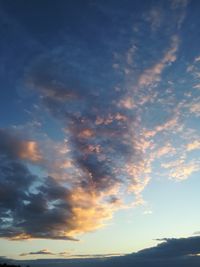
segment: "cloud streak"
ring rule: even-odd
[[[52,252],[47,249],[43,249],[35,252],[23,253],[20,254],[20,256],[37,255],[56,255],[56,254]]]
[[[173,63],[176,59],[176,54],[180,40],[179,41],[178,36],[173,36],[171,42],[171,48],[167,51],[166,52],[160,62],[156,63],[155,65],[148,69],[144,71],[144,73],[139,77],[138,84],[139,87],[146,87],[158,82],[161,80],[161,75],[164,69],[169,65]]]
[[[49,266],[55,265],[64,266],[68,265],[72,267],[75,266],[110,266],[108,267],[117,266],[137,266],[141,267],[152,266],[162,266],[166,267],[170,265],[171,267],[187,266],[198,267],[200,262],[199,254],[200,252],[200,236],[192,236],[194,237],[180,238],[165,238],[157,240],[159,243],[158,245],[145,249],[139,251],[135,253],[125,255],[116,257],[116,255],[84,255],[90,259],[80,259],[79,255],[74,255],[76,259],[64,260],[48,259],[41,261]],[[38,266],[41,264],[39,259],[38,261],[32,260],[28,261],[18,261],[24,264],[24,262]],[[40,254],[44,250],[37,252]]]

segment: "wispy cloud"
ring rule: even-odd
[[[162,23],[163,17],[162,9],[157,7],[155,7],[151,9],[145,17],[145,20],[150,23],[151,27],[151,29],[154,33],[157,29],[159,29]]]
[[[161,79],[161,75],[164,69],[169,65],[173,63],[176,59],[176,54],[180,40],[179,40],[178,36],[173,36],[171,39],[171,46],[169,50],[165,52],[165,53],[162,59],[157,63],[151,67],[145,70],[144,73],[141,74],[138,81],[138,85],[139,87],[143,86],[147,86],[145,87],[155,84],[153,83],[158,83]]]
[[[187,144],[187,148],[186,146],[187,151],[190,151],[200,149],[200,140],[196,140],[191,143]]]
[[[20,256],[36,255],[56,255],[56,254],[52,252],[47,249],[43,249],[35,252],[21,253]]]
[[[118,256],[122,256],[124,254],[116,253],[98,254],[74,254],[68,251],[54,252],[49,251],[51,250],[45,249],[41,249],[43,250],[35,251],[36,252],[21,253],[19,256],[23,257],[35,255],[48,256],[58,257],[58,256],[71,259],[84,258],[82,259],[91,258],[96,258],[94,259],[101,258],[109,258]]]
[[[188,178],[191,174],[200,170],[199,163],[198,161],[192,161],[188,163],[187,163],[183,160],[178,160],[176,161],[167,163],[163,163],[162,166],[165,168],[170,169],[170,173],[169,174],[172,179],[179,180],[184,180]]]

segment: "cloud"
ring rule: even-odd
[[[183,160],[179,160],[175,161],[167,163],[162,163],[162,167],[171,169],[169,174],[172,179],[179,180],[184,180],[188,178],[191,174],[200,170],[199,163],[199,162],[194,160],[190,162],[187,163]]]
[[[106,266],[110,267],[115,266],[121,266],[154,267],[165,266],[180,267],[185,266],[198,267],[200,263],[200,257],[198,256],[200,252],[200,236],[192,236],[194,237],[180,238],[169,238],[157,239],[160,243],[155,246],[141,250],[137,252],[121,256],[118,254],[113,254],[81,255],[72,255],[75,259],[50,259],[42,260],[42,263],[51,266],[59,266],[63,267],[69,264],[69,266],[101,266]],[[40,260],[29,260],[29,264],[36,266],[40,266],[41,263]],[[19,263],[25,263],[25,261],[19,261]]]
[[[104,225],[104,221],[110,219],[114,211],[122,205],[116,196],[113,202],[114,197],[119,192],[118,183],[107,188],[98,191],[93,184],[86,184],[89,182],[82,180],[85,176],[81,176],[77,180],[64,178],[59,179],[51,176],[42,177],[31,173],[27,166],[21,151],[24,151],[23,140],[12,133],[8,130],[1,130],[0,148],[1,146],[0,169],[1,174],[0,179],[0,236],[15,240],[34,238],[44,238],[70,240],[77,240],[74,236],[81,233],[95,230]],[[45,162],[44,167],[48,167]],[[107,183],[107,177],[104,182]],[[56,170],[56,165],[53,166]]]
[[[91,47],[87,41],[70,36],[70,44],[63,41],[63,45],[55,46],[51,45],[39,55],[29,57],[34,59],[26,68],[21,86],[32,92],[33,101],[37,100],[37,119],[42,121],[47,114],[58,123],[50,127],[51,121],[47,122],[47,129],[41,124],[45,134],[36,134],[29,138],[24,138],[25,134],[9,129],[0,129],[0,173],[1,194],[0,215],[0,236],[13,239],[44,238],[71,240],[76,240],[78,235],[86,232],[93,231],[105,225],[117,209],[126,208],[131,203],[127,203],[127,194],[133,194],[133,202],[130,206],[144,203],[142,196],[142,192],[151,179],[152,165],[153,161],[168,155],[177,156],[179,151],[174,151],[174,144],[168,140],[170,134],[174,136],[180,133],[181,121],[180,109],[176,112],[179,100],[175,99],[173,88],[165,92],[165,85],[161,91],[157,85],[162,82],[167,67],[173,67],[172,63],[176,61],[180,40],[171,28],[162,36],[164,41],[148,48],[143,41],[143,32],[134,31],[134,35],[130,39],[123,36],[129,36],[126,23],[126,28],[121,27],[121,19],[116,28],[122,42],[114,42],[107,37],[97,34],[100,43],[106,52],[104,56]],[[154,8],[149,11],[150,21],[150,27],[155,30],[160,29],[165,18],[161,17],[163,10]],[[174,178],[185,179],[197,166],[187,166],[182,174],[174,165],[168,168]],[[52,128],[62,134],[62,140],[52,141],[48,135],[48,128]],[[179,8],[187,6],[180,3],[173,4],[175,14]],[[113,12],[115,18],[119,13],[112,10],[106,10],[107,14]],[[162,48],[162,44],[167,38],[169,46]],[[146,52],[152,55],[149,61],[145,56]],[[191,107],[190,111],[196,114],[196,107]],[[174,18],[170,24],[174,26]],[[33,166],[39,168],[35,172]],[[115,56],[115,61],[110,60]],[[23,131],[28,131],[24,126]],[[169,86],[173,87],[173,81]],[[157,139],[161,138],[164,143]]]
[[[174,155],[172,154],[176,153],[176,149],[169,143],[168,143],[163,146],[158,148],[157,151],[156,151],[154,156],[158,158],[165,156]]]
[[[38,143],[37,145],[36,141],[30,140],[22,140],[21,141],[19,137],[12,135],[14,134],[3,129],[0,129],[0,140],[1,138],[0,148],[2,155],[6,155],[14,159],[14,158],[18,158],[32,162],[38,162],[42,160],[42,156],[39,150]]]
[[[121,99],[121,95],[114,91],[110,93],[106,88],[101,90],[96,96],[91,84],[86,91],[84,83],[80,85],[76,83],[76,87],[72,87],[70,79],[65,82],[61,90],[50,81],[59,79],[56,77],[62,73],[62,68],[54,71],[54,67],[41,70],[38,75],[38,70],[42,67],[39,65],[35,74],[35,69],[33,69],[29,80],[32,79],[32,86],[42,95],[44,103],[55,117],[61,119],[64,124],[68,125],[68,136],[74,160],[76,165],[81,171],[85,177],[85,181],[90,187],[92,181],[92,186],[101,190],[105,189],[121,181],[117,174],[117,170],[122,169],[122,163],[130,159],[134,153],[134,149],[131,144],[131,139],[135,136],[129,126],[129,122],[134,118],[132,114],[122,107],[117,107],[115,103]],[[116,151],[118,151],[118,160],[113,156]],[[61,99],[57,97],[57,91],[62,96]],[[91,149],[91,147],[98,147],[99,154],[96,149]],[[70,98],[71,94],[74,94],[74,98]],[[49,80],[46,78],[54,76]],[[43,61],[39,64],[44,65]]]
[[[153,137],[159,133],[161,133],[165,131],[169,131],[173,129],[175,129],[180,126],[178,122],[178,118],[179,117],[175,116],[171,118],[162,124],[160,125],[156,125],[154,129],[150,130],[146,130],[144,134],[145,134],[146,137]]]
[[[200,60],[200,56],[199,56],[195,58],[194,61],[195,62],[199,62]]]
[[[148,13],[147,15],[146,13],[145,19],[149,24],[150,22],[151,30],[154,32],[159,29],[161,25],[163,20],[163,16],[162,11],[160,8],[156,7],[152,8]]]
[[[167,259],[177,257],[181,257],[193,255],[198,254],[200,251],[199,244],[200,246],[200,237],[198,236],[199,237],[179,238],[180,239],[173,238],[169,238],[159,239],[157,240],[163,242],[159,244],[155,247],[149,248],[142,250],[135,254],[139,257],[156,258]]]
[[[126,261],[127,259],[132,261],[134,265],[134,261],[140,260],[142,261],[151,260],[155,260],[155,264],[161,260],[168,260],[177,258],[180,259],[186,257],[191,257],[200,253],[200,236],[191,236],[193,237],[181,238],[170,238],[156,239],[160,242],[158,245],[138,251],[138,252],[126,255],[119,258],[115,258],[114,261],[122,260]],[[80,254],[82,255],[70,255],[70,257],[91,257],[95,258],[100,257],[108,257],[117,256],[121,255],[116,253],[114,254],[110,254],[86,255]],[[50,255],[56,255],[56,253],[53,253],[46,249],[44,249],[36,252],[24,253],[20,256],[31,255],[39,254]],[[112,259],[105,264],[112,262]]]
[[[23,151],[23,142],[14,137],[10,132],[5,130],[0,132],[2,137],[0,143],[1,150],[0,167],[1,174],[0,181],[0,217],[1,221],[0,232],[0,236],[16,240],[20,239],[37,238],[47,238],[56,239],[77,240],[72,236],[72,232],[83,232],[87,230],[91,230],[97,228],[96,220],[101,220],[110,214],[109,208],[103,205],[98,204],[99,198],[89,192],[80,191],[79,188],[72,188],[71,190],[61,183],[50,176],[45,177],[41,177],[31,174],[29,170],[24,163],[21,157],[21,148]],[[89,214],[92,221],[88,218]],[[78,196],[81,192],[82,196]]]
[[[128,65],[132,65],[133,63],[133,58],[137,50],[137,49],[136,45],[133,44],[128,50],[126,54],[126,58],[127,62]]]
[[[76,57],[71,63],[63,60],[65,54],[53,51],[39,57],[29,67],[26,73],[25,84],[39,99],[39,105],[61,124],[64,136],[63,140],[57,143],[50,140],[40,141],[25,138],[11,130],[0,129],[1,173],[0,181],[2,190],[0,216],[2,223],[0,227],[0,236],[13,239],[44,238],[72,240],[77,240],[77,236],[83,233],[93,231],[104,226],[116,210],[127,207],[126,196],[131,193],[134,197],[132,205],[143,204],[142,192],[151,179],[152,163],[155,159],[170,153],[174,155],[176,152],[171,144],[165,140],[166,146],[162,145],[156,146],[154,138],[162,134],[170,133],[177,134],[180,126],[179,120],[180,110],[176,111],[177,107],[172,110],[168,119],[163,119],[155,123],[154,127],[146,127],[142,117],[146,111],[150,114],[149,107],[156,97],[158,103],[162,105],[157,93],[145,89],[145,95],[139,94],[138,98],[129,93],[134,91],[129,86],[115,90],[116,86],[111,82],[116,77],[108,77],[106,69],[101,71],[106,84],[101,84],[97,71],[97,79],[84,79],[88,75]],[[169,47],[162,56],[160,61],[155,63],[152,67],[144,70],[138,79],[137,88],[150,87],[159,82],[165,68],[175,61],[179,43],[179,37],[173,36]],[[197,163],[191,165],[171,166],[163,165],[165,169],[170,169],[170,177],[181,180],[186,179],[192,172],[197,170]],[[35,164],[46,173],[46,176],[31,173],[29,164]],[[134,53],[133,49],[125,52],[127,64],[132,64],[130,58]],[[91,68],[89,72],[96,68],[96,62]]]
[[[187,151],[190,151],[200,149],[200,140],[196,140],[191,143],[187,144],[187,148],[186,146]]]
[[[149,168],[146,167],[148,163],[144,158],[144,146],[137,145],[140,141],[136,135],[137,119],[135,116],[131,101],[125,99],[127,91],[108,90],[106,87],[101,87],[93,81],[89,83],[82,79],[75,79],[82,72],[82,68],[77,64],[64,63],[59,56],[50,54],[39,58],[30,67],[25,80],[27,87],[36,93],[41,100],[40,104],[47,109],[51,115],[62,123],[69,151],[63,154],[63,156],[52,149],[45,149],[42,143],[40,149],[44,161],[39,165],[48,173],[52,180],[62,186],[64,183],[68,190],[66,200],[69,205],[69,215],[61,219],[61,224],[58,228],[60,232],[64,222],[62,220],[66,220],[66,231],[68,238],[85,232],[92,231],[103,226],[107,219],[111,219],[112,215],[115,210],[126,206],[125,197],[126,193],[131,193],[135,195],[135,200],[137,203],[141,202],[140,194],[149,181]],[[41,237],[32,230],[30,237]],[[62,236],[61,231],[55,238]],[[54,64],[55,59],[59,64]],[[50,237],[54,238],[51,231]],[[64,239],[66,233],[63,231]],[[67,227],[69,221],[70,227]],[[46,238],[47,234],[43,236]]]
[[[190,1],[188,0],[171,0],[171,7],[174,9],[181,8],[185,8],[188,4]]]
[[[200,116],[200,103],[193,103],[190,107],[190,112],[193,113],[198,117]]]
[[[196,235],[200,235],[200,231],[197,231],[192,234]]]
[[[81,258],[105,258],[119,256],[123,255],[124,254],[116,253],[98,254],[72,254],[68,251],[54,252],[52,252],[47,249],[43,249],[35,252],[21,253],[19,256],[23,257],[28,256],[36,255],[53,256],[59,256],[72,259]]]
[[[21,256],[36,255],[56,255],[56,254],[52,252],[47,249],[43,249],[35,252],[23,253],[19,255]]]
[[[80,51],[70,60],[63,60],[66,56],[66,52],[61,49],[57,51],[53,50],[40,56],[30,64],[25,77],[25,86],[39,98],[39,105],[61,124],[68,151],[62,154],[54,149],[43,149],[42,144],[40,150],[43,160],[41,165],[53,180],[61,186],[65,185],[68,191],[66,201],[70,208],[69,216],[63,217],[69,227],[62,232],[63,222],[58,228],[60,232],[57,237],[74,237],[85,232],[93,231],[105,225],[106,221],[112,218],[113,211],[131,204],[126,202],[126,194],[134,194],[133,206],[144,203],[141,194],[151,179],[152,163],[157,159],[170,155],[177,157],[178,153],[167,138],[171,134],[175,135],[181,131],[180,109],[177,103],[172,110],[171,105],[172,94],[168,101],[155,89],[164,74],[164,70],[176,61],[180,40],[178,35],[171,35],[168,48],[161,53],[160,60],[156,60],[152,67],[145,68],[135,80],[135,84],[124,86],[120,84],[112,84],[116,77],[115,71],[122,69],[120,64],[118,69],[111,72],[106,69],[97,67],[96,62],[101,59],[97,57],[96,61],[91,61],[88,68],[84,68],[83,64],[79,62]],[[197,169],[195,164],[185,166],[182,170],[171,166],[167,168],[165,164],[161,166],[169,170],[169,177],[181,180],[185,179]],[[152,114],[150,108],[156,103],[159,107],[160,118],[152,127],[145,127],[146,113]],[[133,58],[139,51],[132,42],[124,53],[125,63],[131,68],[133,64]],[[165,134],[165,144],[156,145],[155,139]],[[170,102],[169,107],[170,111],[166,110],[166,101]],[[33,230],[32,236],[37,237]],[[155,116],[151,114],[150,120]],[[128,80],[129,75],[125,75]],[[89,79],[85,77],[94,77]]]
[[[179,41],[180,43],[178,36],[173,36],[171,39],[171,46],[168,51],[166,51],[162,59],[157,63],[150,68],[146,69],[140,76],[138,80],[138,86],[141,87],[146,87],[159,82],[161,80],[161,76],[164,69],[171,64],[176,60],[176,52],[178,51]]]

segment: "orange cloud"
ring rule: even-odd
[[[173,179],[180,180],[184,180],[188,178],[192,173],[198,171],[200,169],[199,164],[198,164],[194,162],[190,163],[185,165],[183,164],[177,167],[173,170],[170,173],[170,174]]]
[[[195,140],[194,142],[187,144],[187,148],[186,146],[187,151],[192,151],[193,150],[200,149],[200,140]]]
[[[164,146],[159,148],[155,153],[155,157],[158,158],[159,158],[166,155],[173,155],[176,151],[174,147],[171,147],[173,146],[169,143],[168,143]]]
[[[199,103],[194,103],[189,107],[191,108],[189,108],[191,113],[194,113],[198,118],[200,115],[200,103],[198,102]]]
[[[178,124],[178,119],[179,118],[175,117],[171,119],[170,119],[163,124],[157,126],[152,130],[146,130],[144,133],[144,134],[147,138],[154,137],[157,133],[167,130],[169,130],[176,127]]]
[[[119,108],[120,107],[122,107],[128,109],[132,109],[136,107],[135,103],[134,102],[132,97],[128,97],[123,99],[118,103]]]
[[[93,130],[89,129],[85,129],[83,130],[79,133],[79,137],[82,138],[89,138],[93,136],[94,134]]]
[[[163,163],[162,166],[163,167],[170,170],[169,174],[170,178],[181,181],[186,179],[193,173],[199,170],[200,170],[199,162],[195,161],[192,161],[186,164],[184,159],[179,159],[179,160],[167,163]]]
[[[28,160],[34,162],[38,162],[42,160],[42,156],[39,150],[38,144],[34,141],[22,141],[21,146],[21,150],[19,152],[19,157],[22,159]]]
[[[106,221],[112,218],[113,211],[120,207],[121,203],[117,202],[111,202],[109,203],[104,201],[107,196],[108,196],[108,192],[102,193],[95,192],[95,190],[90,190],[86,191],[81,188],[76,188],[71,195],[71,200],[73,215],[71,219],[67,222],[71,227],[67,230],[67,235],[72,237],[81,233],[93,231],[100,228],[104,226]]]

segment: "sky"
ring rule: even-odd
[[[135,262],[144,266],[145,262],[150,261],[156,266],[155,259],[161,258],[163,266],[171,261],[177,266],[186,264],[199,264],[200,220],[199,206],[200,200],[199,188],[200,154],[200,20],[199,16],[200,4],[199,0],[133,0],[85,0],[49,1],[0,0],[0,115],[0,258],[22,261],[33,260],[31,264],[38,264],[38,258],[52,262],[57,259],[81,258],[79,265],[89,264],[85,258],[92,257],[96,260],[109,257],[108,265]],[[97,264],[104,264],[103,260]]]

